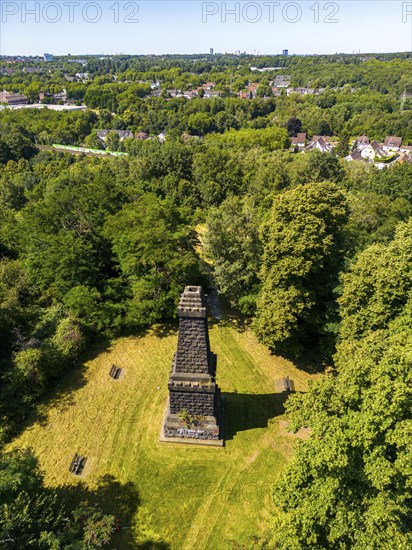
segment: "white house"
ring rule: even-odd
[[[97,130],[96,134],[98,138],[99,139],[103,142],[105,143],[107,139],[107,135],[110,133],[114,133],[118,134],[120,142],[127,138],[133,138],[133,134],[131,131],[123,130]]]
[[[292,137],[291,140],[292,145],[293,145],[299,149],[304,149],[306,145],[306,133],[298,133],[296,137]]]
[[[313,136],[311,141],[306,148],[306,151],[314,150],[318,150],[325,153],[329,153],[331,152],[333,148],[331,144],[330,143],[330,138],[327,136]]]
[[[379,144],[379,143],[374,140],[370,144],[363,147],[360,153],[363,158],[367,160],[373,161],[380,158],[385,158],[387,155],[384,150],[383,150]]]
[[[385,139],[383,146],[383,150],[387,151],[391,151],[398,152],[402,144],[402,138],[395,136],[387,136]]]

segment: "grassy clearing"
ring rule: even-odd
[[[211,347],[218,357],[218,382],[225,397],[225,420],[226,445],[223,449],[165,444],[158,441],[167,397],[167,381],[178,335],[173,331],[161,337],[154,331],[142,337],[117,339],[108,348],[67,377],[57,394],[40,408],[38,416],[14,442],[13,446],[32,447],[45,473],[47,484],[60,487],[78,500],[84,497],[85,488],[95,489],[104,509],[118,515],[124,524],[129,525],[137,518],[148,527],[140,535],[142,540],[156,541],[155,533],[174,549],[220,549],[230,547],[233,539],[247,545],[253,535],[260,534],[271,509],[270,491],[290,456],[295,441],[281,427],[283,395],[275,393],[274,380],[287,375],[294,380],[296,391],[305,390],[310,376],[282,358],[271,356],[267,349],[259,344],[249,330],[241,331],[232,325],[214,324],[210,330]],[[82,480],[85,487],[67,471],[74,451],[87,455],[88,460]],[[132,548],[131,531],[125,530],[114,538],[113,548]],[[124,377],[117,381],[109,380],[108,373],[112,363],[124,368]]]

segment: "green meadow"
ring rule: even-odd
[[[254,537],[262,535],[272,510],[271,497],[272,488],[290,458],[296,438],[287,432],[283,412],[285,398],[280,381],[285,375],[294,381],[295,391],[305,391],[311,375],[285,359],[271,355],[267,348],[259,344],[251,331],[230,322],[219,322],[210,326],[211,349],[218,355],[217,376],[224,398],[225,418],[224,422],[225,448],[160,443],[159,437],[167,400],[167,382],[177,341],[177,330],[157,328],[143,336],[116,339],[102,349],[90,350],[90,359],[70,373],[40,407],[35,417],[29,419],[24,430],[11,446],[31,447],[39,460],[47,485],[59,488],[64,495],[78,501],[91,497],[105,510],[119,517],[123,530],[113,537],[112,548],[222,549],[236,547],[234,541],[247,547],[253,544]],[[68,468],[75,451],[88,457],[84,472],[79,478],[69,473]],[[115,382],[108,375],[112,363],[123,368],[123,376]]]

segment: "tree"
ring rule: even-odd
[[[129,326],[144,326],[164,318],[172,318],[175,314],[175,305],[183,287],[188,284],[193,284],[199,280],[199,267],[194,248],[196,240],[195,235],[188,222],[188,210],[174,206],[170,200],[160,200],[153,195],[147,194],[136,201],[125,206],[115,215],[108,219],[104,231],[105,235],[112,243],[113,251],[116,256],[123,279],[127,282],[129,298],[126,304],[126,321]]]
[[[298,445],[293,461],[277,487],[274,501],[280,513],[274,517],[266,547],[279,549],[334,548],[350,548],[356,550],[368,548],[409,548],[412,543],[412,532],[410,523],[412,495],[412,435],[410,415],[410,404],[412,400],[410,358],[412,351],[412,334],[410,328],[392,335],[380,330],[359,342],[349,341],[341,344],[336,358],[337,375],[328,374],[313,386],[306,395],[294,396],[287,401],[287,412],[293,432],[305,426],[311,429],[310,439]]]
[[[238,306],[245,313],[252,313],[256,296],[258,284],[258,275],[261,253],[261,245],[258,234],[258,216],[257,211],[250,199],[233,196],[228,198],[218,207],[211,210],[207,220],[207,232],[205,238],[205,251],[213,262],[214,277],[219,291],[227,295],[232,302]]]
[[[261,147],[269,151],[273,151],[279,149],[285,149],[290,143],[286,130],[275,126],[258,129],[248,128],[243,128],[239,130],[232,129],[222,134],[213,134],[207,137],[207,142],[216,145],[236,148],[237,149],[249,149],[253,147]]]
[[[366,548],[409,548],[412,544],[412,529],[410,520],[412,509],[412,438],[411,415],[412,391],[411,382],[412,330],[411,237],[412,221],[400,225],[393,242],[388,245],[373,245],[361,254],[351,270],[343,279],[344,286],[341,301],[341,338],[335,358],[335,369],[311,386],[307,394],[293,396],[288,400],[287,408],[291,429],[296,431],[303,427],[311,429],[310,439],[298,446],[294,459],[274,492],[279,513],[273,518],[270,533],[263,546],[280,549],[328,548],[348,548],[359,550]]]
[[[272,96],[272,88],[266,83],[260,83],[256,91],[257,98],[258,97],[262,97],[260,98],[268,97]]]
[[[113,131],[108,133],[106,139],[106,148],[111,151],[117,151],[119,150],[120,140],[118,133]]]
[[[242,167],[235,153],[229,151],[215,146],[210,146],[203,152],[195,153],[193,160],[193,177],[202,203],[207,206],[218,205],[230,194],[238,193],[242,188]]]
[[[19,160],[20,158],[29,159],[36,154],[37,150],[33,142],[33,136],[25,129],[16,123],[2,122],[0,133],[0,163],[5,163],[11,160]]]
[[[286,124],[286,128],[289,136],[294,136],[300,132],[301,132],[302,126],[302,121],[299,119],[295,117],[291,117],[287,122]]]
[[[344,256],[344,228],[348,218],[348,208],[344,195],[333,183],[313,183],[291,189],[276,197],[268,221],[260,228],[264,249],[262,267],[260,273],[262,288],[257,301],[257,313],[254,325],[259,338],[274,350],[297,354],[308,337],[317,340],[334,331],[336,320],[336,305],[334,297],[334,290],[338,284],[338,277]]]
[[[0,543],[3,548],[12,550],[29,548],[99,548],[110,543],[114,522],[114,516],[103,514],[101,510],[85,502],[72,509],[59,500],[55,491],[45,488],[37,461],[30,451],[15,450],[9,453],[1,453],[0,458]]]
[[[387,196],[378,194],[371,192],[360,191],[348,193],[348,200],[351,212],[350,221],[348,227],[354,250],[361,251],[373,243],[380,242],[387,243],[394,238],[396,226],[401,222],[407,221],[412,214],[412,204],[405,199],[401,198],[392,200]],[[363,179],[364,173],[361,173]]]
[[[204,135],[211,130],[214,124],[212,118],[206,113],[199,112],[191,114],[188,118],[188,127],[189,131],[197,135],[203,136]]]
[[[339,143],[336,149],[336,152],[338,156],[344,157],[348,155],[349,153],[349,136],[348,132],[345,131],[340,133],[339,139]]]
[[[367,188],[372,191],[381,194],[389,196],[391,199],[404,198],[412,204],[412,163],[397,164],[387,169],[378,171],[371,174],[366,183]]]
[[[342,319],[341,330],[342,337],[346,339],[358,339],[368,334],[368,332],[386,328],[390,322],[397,316],[407,302],[412,291],[412,217],[409,222],[399,224],[393,241],[388,246],[378,243],[371,246],[361,253],[349,271],[343,276],[344,290],[339,300]]]
[[[326,154],[319,151],[313,151],[308,156],[308,177],[309,181],[329,181],[339,183],[343,178],[344,171],[342,167],[341,162],[337,157],[331,154]]]
[[[100,140],[97,136],[97,131],[93,130],[91,134],[85,137],[84,146],[88,148],[99,149],[104,149],[104,148],[101,141]]]

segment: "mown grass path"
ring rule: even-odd
[[[290,457],[295,439],[287,435],[279,426],[283,409],[284,395],[275,393],[275,380],[287,375],[293,380],[297,391],[305,390],[310,376],[284,359],[272,356],[266,348],[258,343],[250,330],[241,331],[232,324],[212,324],[210,331],[211,348],[218,356],[218,381],[225,398],[225,426],[226,444],[223,449],[159,443],[159,434],[167,399],[167,382],[178,335],[173,331],[162,337],[153,332],[141,337],[121,338],[67,377],[57,393],[40,408],[38,420],[31,422],[12,446],[32,447],[39,460],[48,485],[71,487],[75,495],[79,479],[69,474],[68,467],[75,451],[88,456],[88,460],[82,481],[93,489],[99,487],[104,476],[111,481],[106,488],[103,508],[119,515],[116,505],[122,498],[126,487],[136,489],[134,518],[144,518],[146,529],[140,535],[142,539],[156,540],[155,533],[173,549],[197,550],[229,548],[234,539],[248,546],[252,536],[261,534],[271,508],[271,488]],[[132,548],[129,529],[114,537],[112,548]],[[117,381],[110,380],[108,373],[112,363],[124,368],[124,377]],[[134,520],[124,511],[122,522],[129,524]]]

